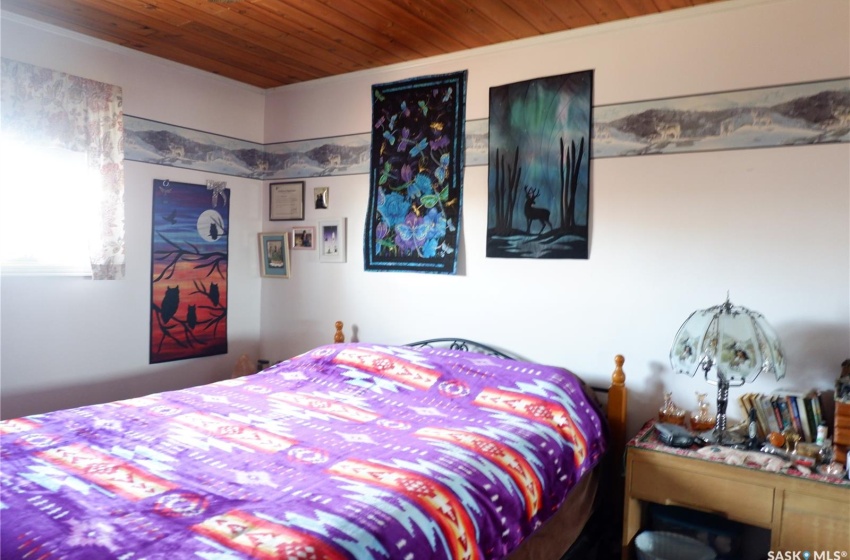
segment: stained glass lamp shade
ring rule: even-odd
[[[736,443],[737,438],[726,430],[726,411],[730,386],[739,386],[752,381],[762,373],[770,373],[778,380],[785,376],[785,359],[778,337],[762,315],[744,307],[732,305],[728,298],[723,304],[696,311],[690,315],[676,334],[670,353],[670,361],[673,372],[693,376],[702,369],[707,382],[718,385],[716,425],[709,439],[712,443]]]

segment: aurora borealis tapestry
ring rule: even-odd
[[[371,135],[370,190],[364,237],[364,263],[366,271],[400,271],[454,274],[456,270],[461,211],[463,162],[465,138],[465,96],[467,71],[417,78],[372,86],[373,117]]]
[[[588,226],[590,191],[590,154],[592,90],[593,72],[589,70],[490,88],[488,191],[487,257],[588,259]]]
[[[174,182],[155,180],[153,188],[151,287],[150,364],[190,358],[227,353],[227,288],[229,209],[229,189]]]

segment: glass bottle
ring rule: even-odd
[[[659,410],[658,417],[659,421],[663,423],[667,423],[679,425],[684,425],[685,415],[685,411],[677,406],[672,399],[672,392],[665,392],[664,402],[662,406]]]
[[[757,418],[755,408],[751,408],[748,413],[748,418],[747,441],[746,443],[747,449],[753,450],[757,449],[759,445],[758,436],[758,429]]]
[[[831,440],[827,438],[818,452],[817,463],[821,465],[828,465],[833,462],[834,457]]]
[[[822,420],[817,428],[816,435],[816,445],[823,446],[826,438],[828,434],[828,427],[826,422]]]
[[[710,406],[706,400],[707,394],[705,393],[696,392],[698,403],[698,409],[690,416],[690,426],[692,431],[697,432],[702,432],[711,430],[715,427],[716,421],[715,417],[709,413],[709,406]]]

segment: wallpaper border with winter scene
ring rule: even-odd
[[[592,158],[605,158],[850,142],[850,78],[835,79],[598,106],[593,107]],[[256,143],[133,116],[125,115],[125,156],[126,160],[263,180],[369,174],[371,133],[265,144]],[[488,122],[487,118],[466,121],[465,167],[488,164]]]

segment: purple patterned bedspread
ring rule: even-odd
[[[416,349],[363,344],[323,346],[257,374],[204,386],[1,422],[0,532],[2,559],[231,559],[235,558],[352,559],[502,559],[553,514],[578,479],[597,464],[605,448],[601,415],[585,395],[578,380],[566,370],[445,349]]]

